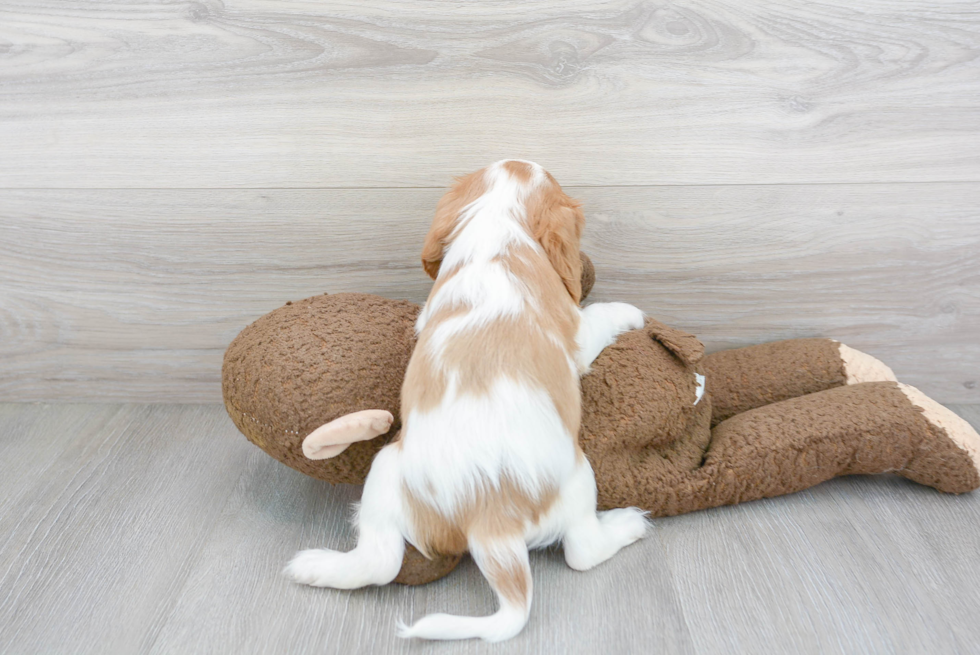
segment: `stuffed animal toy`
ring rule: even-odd
[[[961,493],[980,487],[980,437],[966,421],[914,388],[897,383],[890,369],[874,358],[830,339],[802,339],[776,342],[704,355],[703,345],[694,337],[649,318],[643,328],[623,334],[599,356],[581,382],[583,398],[580,443],[595,471],[600,509],[633,506],[664,516],[795,492],[840,475],[892,472],[944,492]],[[277,460],[301,472],[332,483],[363,484],[374,454],[398,434],[400,386],[415,342],[414,323],[421,308],[413,303],[345,292],[287,303],[246,327],[229,346],[223,364],[223,395],[228,414],[247,438]],[[397,582],[419,584],[440,578],[457,566],[461,553],[444,553],[430,560],[408,547]],[[595,281],[593,265],[583,256],[583,299]]]

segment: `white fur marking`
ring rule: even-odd
[[[414,495],[448,517],[482,491],[486,483],[498,488],[504,475],[533,498],[547,486],[557,486],[573,469],[575,457],[572,437],[564,426],[550,397],[545,391],[504,377],[496,380],[486,395],[457,394],[456,385],[451,383],[439,406],[427,412],[411,411],[404,423],[405,436],[402,443],[405,483]]]
[[[479,325],[487,323],[495,318],[515,314],[524,310],[526,288],[500,263],[493,260],[506,254],[512,246],[521,245],[541,252],[541,247],[526,231],[524,201],[529,190],[505,174],[499,162],[486,173],[489,190],[467,207],[461,213],[450,244],[444,254],[437,279],[458,268],[454,276],[434,296],[429,298],[416,323],[416,334],[421,333],[431,315],[443,307],[465,306],[471,308],[466,321]]]
[[[619,334],[628,330],[643,328],[644,322],[644,313],[630,304],[614,302],[612,303],[595,303],[581,310],[581,319],[578,333],[576,337],[578,348],[578,363],[580,373],[585,374],[593,362],[603,349],[615,342]]]
[[[444,285],[434,297],[428,301],[416,324],[416,331],[423,329],[431,314],[442,308],[469,307],[465,314],[446,320],[434,330],[432,341],[433,346],[439,350],[448,338],[464,330],[486,326],[496,319],[520,315],[525,309],[526,287],[519,281],[499,262],[480,262],[466,266]]]

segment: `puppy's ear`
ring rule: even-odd
[[[582,298],[582,261],[579,248],[581,235],[584,225],[584,215],[578,202],[569,198],[560,191],[556,194],[548,194],[538,206],[532,210],[535,214],[531,221],[533,237],[543,248],[553,267],[576,304],[580,303]]]
[[[483,179],[483,170],[456,180],[453,186],[439,201],[432,224],[425,240],[421,257],[424,270],[433,280],[437,278],[446,248],[456,227],[459,216],[463,209],[486,191]]]
[[[458,214],[454,194],[451,190],[440,201],[437,207],[435,216],[425,240],[421,256],[422,264],[425,271],[433,280],[437,278],[445,249],[448,244],[449,238],[455,226]]]

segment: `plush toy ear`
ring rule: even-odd
[[[462,210],[485,192],[484,171],[482,170],[462,178],[458,178],[452,187],[439,201],[432,224],[425,240],[421,257],[424,270],[433,280],[437,278],[444,255]]]
[[[580,255],[579,245],[584,222],[584,215],[578,203],[570,199],[559,190],[556,194],[552,194],[537,206],[529,209],[535,214],[530,219],[533,235],[544,250],[550,262],[576,304],[580,303],[582,296],[582,259]]]
[[[393,415],[386,410],[364,410],[340,417],[321,426],[308,435],[302,443],[303,454],[309,459],[320,460],[335,457],[345,450],[351,443],[372,439],[389,431],[394,420]]]
[[[659,342],[688,366],[692,366],[702,359],[704,355],[704,344],[695,336],[668,326],[652,318],[647,318],[644,328],[651,337]]]

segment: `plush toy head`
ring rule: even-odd
[[[224,403],[235,424],[252,442],[279,461],[307,475],[333,483],[362,484],[376,452],[394,438],[401,426],[399,416],[401,384],[415,343],[414,324],[421,307],[409,302],[384,299],[370,294],[346,293],[320,296],[289,303],[255,321],[239,334],[225,353],[222,375]],[[333,458],[312,460],[302,453],[303,439],[323,424],[362,409],[388,411],[393,420],[380,437],[355,443]],[[582,294],[587,296],[595,280],[593,265],[587,256],[582,253]]]
[[[303,473],[333,483],[362,484],[376,452],[393,438],[399,428],[399,391],[414,343],[414,323],[420,308],[411,302],[389,300],[366,294],[320,295],[281,307],[246,327],[227,349],[223,367],[223,394],[228,413],[247,438],[274,458]],[[303,438],[327,421],[349,414],[353,408],[385,409],[396,419],[382,438],[355,443],[333,459],[309,460],[302,451]]]

